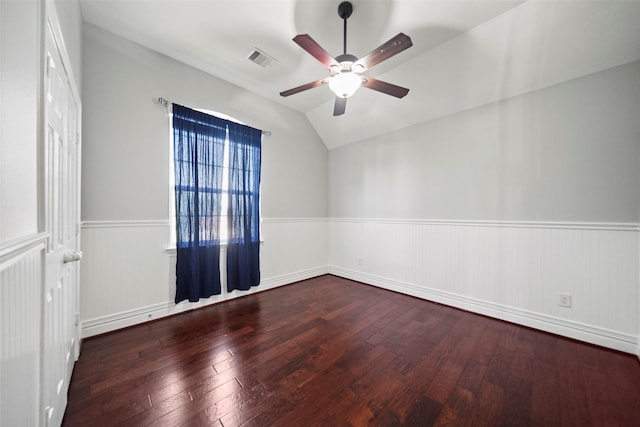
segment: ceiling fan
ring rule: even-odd
[[[307,34],[300,34],[294,37],[293,41],[314,57],[329,69],[331,76],[281,92],[281,96],[286,97],[327,83],[336,96],[333,115],[338,116],[345,113],[347,99],[355,93],[357,89],[361,86],[399,98],[405,97],[410,90],[405,88],[373,78],[364,76],[360,74],[412,46],[412,42],[409,36],[400,33],[372,51],[360,59],[353,55],[347,53],[347,20],[353,12],[353,5],[349,2],[341,2],[338,8],[338,15],[344,20],[343,54],[333,57]]]

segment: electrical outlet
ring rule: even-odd
[[[562,307],[569,308],[573,307],[572,306],[572,296],[569,294],[564,294],[560,293],[559,296],[558,305]]]

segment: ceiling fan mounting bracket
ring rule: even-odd
[[[348,19],[351,15],[353,11],[353,7],[351,3],[352,2],[342,2],[338,7],[338,15],[343,19]]]
[[[343,62],[355,62],[359,59],[355,56],[350,54],[342,54],[334,58],[340,63]]]

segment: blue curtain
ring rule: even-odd
[[[229,197],[227,259],[227,288],[229,292],[235,289],[246,290],[260,283],[260,180],[261,162],[261,131],[250,127],[230,122],[228,126],[229,134]]]
[[[221,293],[219,220],[221,215],[221,199],[224,153],[224,146],[227,134],[227,121],[173,103],[173,123],[176,211],[176,247],[177,253],[176,276],[176,303],[186,299],[193,302]]]

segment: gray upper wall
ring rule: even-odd
[[[134,220],[165,219],[168,211],[168,125],[165,110],[151,101],[160,96],[191,107],[208,109],[231,115],[253,126],[271,130],[274,135],[264,139],[262,216],[267,217],[353,217],[531,221],[638,222],[640,218],[640,62],[634,62],[511,98],[429,121],[327,152],[305,116],[90,25],[85,25],[83,40],[83,220]]]
[[[35,234],[40,231],[38,217],[39,212],[38,185],[38,146],[41,141],[39,133],[40,108],[39,104],[41,84],[40,67],[40,35],[39,26],[42,10],[41,4],[36,2],[0,1],[0,243]]]
[[[328,151],[303,115],[266,99],[93,26],[85,24],[83,35],[83,142],[82,221],[113,220],[155,220],[168,218],[169,172],[169,126],[166,108],[152,102],[159,97],[193,108],[207,109],[229,115],[253,127],[271,131],[272,135],[263,139],[262,176],[262,216],[272,218],[327,217],[327,171]]]
[[[639,222],[640,215],[640,61],[628,64],[526,94],[433,120],[342,148],[331,150],[329,156],[329,213],[330,217],[479,220],[608,222]]]
[[[47,29],[42,27],[46,4],[35,1],[0,1],[0,243],[33,235],[43,230],[38,218],[41,201],[39,197],[39,153],[42,142],[40,129],[42,76],[40,75],[43,33]],[[70,62],[68,71],[75,79],[74,83],[78,86],[81,73],[80,65],[81,23],[79,4],[76,0],[58,1],[51,10],[57,15],[64,45]]]

